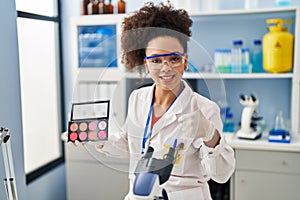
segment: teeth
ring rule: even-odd
[[[173,76],[163,76],[162,79],[167,80],[171,79]]]

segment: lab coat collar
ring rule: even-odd
[[[153,137],[163,128],[169,125],[177,120],[180,116],[185,108],[188,106],[193,93],[192,89],[189,86],[183,79],[182,82],[184,86],[184,88],[180,95],[178,96],[176,100],[167,112],[163,115],[161,119],[157,121],[152,130],[152,137]],[[149,98],[146,99],[148,99],[150,103],[149,104],[149,108],[152,99],[154,87],[155,87],[155,83],[152,87],[151,91],[149,94],[148,92]]]

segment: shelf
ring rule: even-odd
[[[191,12],[190,15],[193,16],[205,16],[224,15],[231,15],[250,14],[259,14],[266,13],[281,12],[285,12],[294,11],[298,9],[300,7],[296,6],[292,6],[290,7],[274,8],[248,9],[249,10],[245,9],[229,10],[221,10],[211,11],[207,11]]]
[[[184,79],[289,79],[293,78],[293,74],[291,73],[271,74],[267,73],[263,73],[243,74],[227,74],[205,73],[197,73],[185,72],[185,74],[183,76]],[[127,73],[126,76],[126,78],[131,79],[137,79],[141,78],[141,75],[137,73]],[[148,76],[147,74],[146,78],[150,78],[149,74]]]
[[[294,74],[290,73],[272,74],[268,73],[242,73],[238,74],[230,73],[185,73],[183,77],[183,78],[188,79],[279,79],[277,78],[281,79],[292,78]]]
[[[291,73],[269,74],[271,73],[253,73],[247,74],[249,73],[236,74],[230,73],[232,74],[218,73],[220,74],[214,73],[194,73],[186,72],[183,76],[184,79],[289,79],[293,78],[293,74]],[[141,78],[140,74],[136,73],[127,73],[126,76],[126,78],[133,79],[137,79]],[[150,76],[148,74],[146,78],[150,78]]]
[[[264,73],[252,73],[248,74],[246,73],[236,74],[230,73],[232,74],[218,73],[198,73],[186,72],[182,75],[184,79],[292,79],[294,74],[290,73],[282,73],[278,74]],[[80,68],[80,77],[77,79],[82,81],[87,79],[90,80],[100,79],[101,80],[99,77],[106,81],[111,80],[113,81],[122,78],[122,77],[130,79],[140,79],[145,77],[141,76],[139,73],[135,72],[125,72],[116,68],[110,68],[108,71],[107,68]],[[144,78],[151,79],[150,75],[148,75]],[[105,75],[103,74],[105,71]]]

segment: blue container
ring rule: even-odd
[[[262,54],[262,45],[261,40],[254,40],[253,44],[254,44],[253,50],[252,50],[250,58],[250,61],[252,65],[252,72],[257,73],[261,73],[266,71],[263,69]]]

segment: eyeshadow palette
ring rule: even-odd
[[[80,142],[92,141],[107,140],[108,138],[108,133],[109,111],[109,100],[104,101],[89,102],[77,103],[73,103],[72,105],[71,118],[68,124],[68,141],[74,142],[77,140]]]

